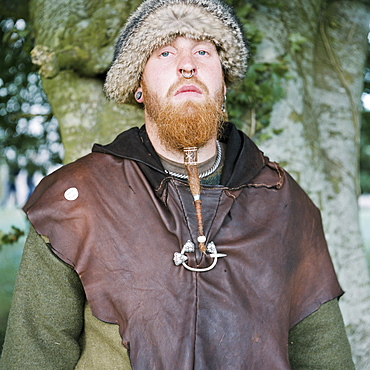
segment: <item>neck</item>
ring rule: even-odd
[[[161,141],[159,137],[156,124],[145,114],[145,119],[146,129],[148,136],[156,152],[161,156],[171,161],[184,164],[184,153],[181,151],[171,150],[166,147]],[[201,163],[206,161],[215,156],[216,152],[216,137],[207,142],[207,143],[198,150],[198,162]]]

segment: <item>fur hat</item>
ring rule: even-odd
[[[179,36],[183,36],[199,40],[210,40],[215,44],[219,51],[221,63],[223,67],[226,83],[230,84],[244,77],[247,65],[248,49],[239,23],[232,9],[220,0],[145,0],[129,18],[118,40],[112,64],[108,72],[104,88],[107,97],[119,103],[134,102],[133,94],[139,86],[142,73],[148,59],[155,49],[169,43]]]

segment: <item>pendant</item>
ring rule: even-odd
[[[180,253],[176,252],[174,254],[173,260],[176,266],[182,265],[188,270],[195,272],[205,272],[210,270],[214,268],[217,264],[218,258],[225,257],[228,255],[224,254],[218,253],[214,242],[209,242],[206,248],[206,252],[210,255],[209,256],[213,258],[213,261],[211,265],[205,268],[193,268],[187,265],[186,262],[189,258],[184,253],[195,253],[195,247],[194,243],[188,240],[184,245]]]

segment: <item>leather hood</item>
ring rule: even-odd
[[[218,140],[227,143],[226,161],[224,165],[221,183],[230,188],[239,188],[249,183],[269,161],[251,140],[231,123],[225,123],[222,134]],[[137,162],[155,189],[159,188],[164,178],[168,176],[165,172],[157,155],[148,137],[144,125],[140,129],[136,127],[130,129],[122,133],[111,143],[107,145],[94,144],[92,151],[108,154],[121,158],[128,159]]]

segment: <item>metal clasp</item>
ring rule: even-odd
[[[180,253],[176,252],[174,254],[173,260],[176,266],[183,265],[187,269],[194,272],[205,272],[210,270],[214,268],[217,264],[218,258],[226,257],[226,254],[218,253],[214,242],[211,242],[207,244],[206,250],[209,256],[213,258],[213,262],[210,266],[203,268],[194,268],[189,266],[186,262],[189,258],[184,253],[195,253],[195,247],[194,243],[188,240],[184,245]]]

